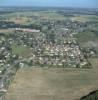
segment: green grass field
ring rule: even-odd
[[[92,15],[79,15],[81,16],[77,15],[74,17],[73,16],[73,20],[80,21],[80,22],[84,22],[91,21],[98,22],[98,16]]]
[[[68,19],[68,17],[64,17],[63,15],[58,14],[55,12],[50,11],[44,12],[46,11],[41,11],[33,12],[30,11],[26,12],[16,12],[9,14],[1,16],[7,19],[4,21],[10,21],[14,22],[18,24],[22,24],[22,25],[26,24],[39,23],[41,19],[57,20],[64,20]],[[34,16],[37,18],[36,20],[34,17]]]
[[[21,46],[13,45],[12,48],[14,54],[19,54],[17,55],[24,57],[22,58],[26,58],[30,56],[32,52],[32,50],[26,46],[25,48],[25,46]]]
[[[14,80],[10,86],[8,91],[6,95],[6,100],[79,100],[79,98],[85,95],[94,90],[98,89],[98,59],[88,59],[91,61],[93,68],[91,69],[69,69],[53,68],[47,69],[40,68],[20,69],[17,73]]]

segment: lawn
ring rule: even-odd
[[[88,31],[80,33],[79,33],[74,36],[77,38],[77,39],[79,43],[84,43],[85,42],[92,41],[96,40],[97,37],[96,36],[93,32],[89,32]]]
[[[18,55],[23,57],[26,58],[30,56],[32,52],[32,51],[29,47],[25,46],[21,46],[13,45],[12,48],[14,54],[18,54]]]
[[[10,86],[8,91],[6,95],[6,100],[79,100],[79,98],[85,95],[94,90],[98,89],[98,59],[94,59],[96,58],[92,59],[88,59],[91,61],[93,68],[91,69],[76,69],[52,68],[49,69],[45,68],[46,69],[40,68],[28,68],[20,69],[17,73],[14,80]]]

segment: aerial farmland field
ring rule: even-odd
[[[44,68],[46,69],[39,68],[21,69],[18,71],[16,75],[14,80],[10,86],[7,94],[6,95],[6,100],[32,100],[32,98],[35,100],[77,100],[84,95],[88,94],[89,92],[94,90],[97,89],[98,79],[97,80],[98,72],[98,59],[89,59],[92,60],[93,68],[94,69],[73,69],[55,68],[49,68],[51,69]]]

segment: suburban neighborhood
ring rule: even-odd
[[[87,10],[86,14],[85,16],[83,12],[82,11],[80,16],[79,13],[81,13],[76,10],[73,10],[69,9],[65,10],[55,9],[52,12],[51,8],[49,11],[44,9],[31,11],[29,8],[23,11],[22,10],[24,9],[12,9],[10,8],[7,10],[12,12],[5,12],[6,9],[4,9],[4,14],[0,14],[0,100],[5,100],[6,96],[4,95],[8,93],[8,91],[9,87],[18,71],[21,70],[32,68],[32,69],[37,68],[56,69],[72,69],[78,71],[85,71],[93,69],[94,64],[93,66],[91,59],[97,59],[98,57],[98,42],[97,38],[98,36],[97,32],[98,32],[97,28],[98,22],[95,21],[98,19],[97,15],[92,15],[92,9],[91,11]],[[72,13],[75,11],[76,15]],[[78,80],[81,77],[79,76]],[[69,12],[66,11],[68,10]]]

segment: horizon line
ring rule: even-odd
[[[0,6],[0,8],[4,8],[4,7],[8,8],[6,7],[11,8],[9,7],[13,8],[11,7],[16,8],[17,7],[22,8],[26,8],[24,7],[31,8],[36,7],[36,8],[40,7],[41,8],[70,8],[77,9],[75,8],[86,9],[98,9],[97,7],[72,7],[68,6],[70,7],[66,6],[67,7],[61,6],[26,6],[28,5],[22,6],[17,6],[19,5],[13,6],[12,5],[8,6],[5,5],[3,6],[4,5]]]

